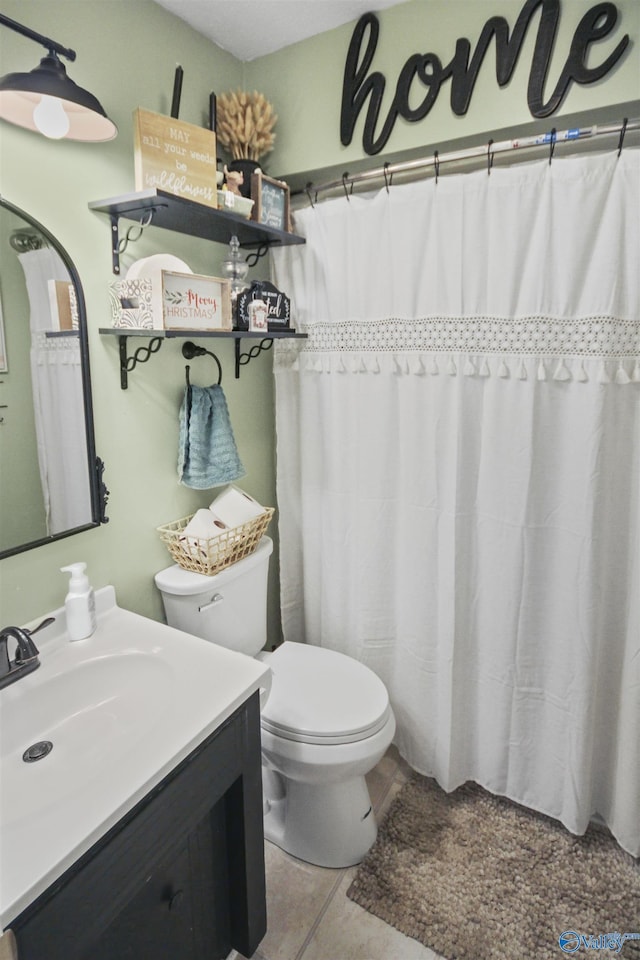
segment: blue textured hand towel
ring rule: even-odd
[[[222,387],[218,385],[203,387],[188,385],[185,389],[179,417],[179,445],[178,472],[179,482],[194,489],[206,489],[231,482],[245,475],[245,470],[239,457],[232,429],[226,400]]]

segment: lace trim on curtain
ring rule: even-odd
[[[384,369],[400,374],[438,374],[506,377],[587,381],[591,379],[584,364],[588,360],[601,360],[596,377],[599,382],[640,383],[640,322],[602,316],[568,319],[535,316],[516,319],[493,317],[455,318],[436,317],[413,320],[394,318],[385,320],[325,322],[310,323],[305,329],[308,339],[302,344],[286,340],[278,344],[276,363],[278,367],[298,367],[319,372],[379,372]]]
[[[80,350],[79,341],[76,336],[61,337],[55,336],[47,336],[46,331],[33,331],[32,336],[32,349],[36,362],[40,365],[70,364],[75,365],[80,365]]]

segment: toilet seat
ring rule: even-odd
[[[272,685],[269,697],[261,715],[262,728],[276,737],[303,743],[326,744],[344,744],[363,740],[374,735],[383,728],[389,719],[391,712],[387,690],[382,682],[371,669],[349,657],[332,650],[295,642],[285,642],[273,653],[264,657],[272,671]]]

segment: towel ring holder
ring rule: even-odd
[[[199,346],[190,341],[186,341],[182,347],[182,353],[184,358],[190,360],[195,357],[207,355],[211,357],[216,363],[218,371],[218,385],[221,385],[222,375],[222,369],[221,364],[218,358],[214,353]],[[187,387],[191,385],[189,375],[190,368],[187,364],[185,370]]]

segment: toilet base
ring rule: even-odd
[[[364,776],[356,776],[341,782],[322,785],[289,780],[269,770],[265,780],[265,805],[264,832],[266,838],[296,858],[322,867],[343,868],[359,863],[371,847],[377,835],[377,825]]]

